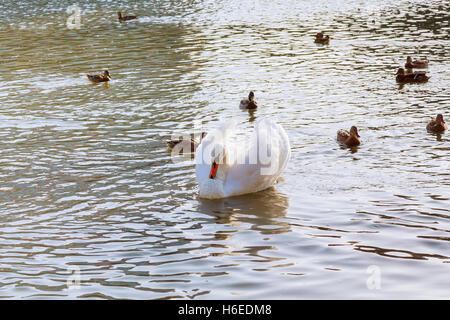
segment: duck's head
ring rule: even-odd
[[[121,19],[122,17],[122,13],[120,12],[118,12],[118,18]]]
[[[105,70],[104,72],[104,76],[110,80],[111,80],[111,77],[108,70]]]
[[[350,129],[350,134],[351,136],[359,138],[360,137],[358,133],[358,131],[356,126],[352,126]]]
[[[445,124],[445,122],[443,118],[443,115],[441,114],[437,114],[436,118],[436,122],[440,123],[441,124]]]
[[[403,68],[399,68],[396,74],[397,75],[405,75],[405,70]]]
[[[412,62],[412,58],[413,57],[409,56],[407,58],[407,63],[411,63]]]
[[[320,32],[316,34],[316,39],[320,39],[323,38],[323,34],[324,33]]]
[[[250,91],[248,98],[249,101],[253,101],[254,99],[254,92],[252,91]]]

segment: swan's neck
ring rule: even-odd
[[[222,198],[227,196],[225,188],[227,173],[227,165],[223,163],[219,165],[215,178],[211,179],[209,177],[203,181],[200,187],[200,196],[203,198],[213,199],[217,199]]]
[[[218,167],[215,178],[213,179],[209,178],[212,180],[216,183],[224,185],[226,181],[228,165],[225,163],[220,162],[222,163],[218,164]]]

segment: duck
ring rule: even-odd
[[[121,22],[130,20],[137,19],[137,16],[135,15],[124,16],[123,17],[122,12],[118,12],[118,18],[119,22]]]
[[[95,75],[93,75],[87,74],[88,79],[93,82],[97,83],[102,82],[107,82],[111,80],[111,77],[108,70],[105,70],[103,74]]]
[[[423,83],[428,81],[431,77],[427,76],[425,72],[419,72],[405,73],[405,71],[403,68],[399,68],[396,74],[396,81],[399,83]]]
[[[425,56],[425,60],[414,60],[414,62],[410,56],[408,56],[407,59],[407,61],[405,65],[405,68],[410,68],[408,69],[415,68],[427,68],[429,63],[428,58],[427,60]]]
[[[255,123],[252,134],[246,143],[242,141],[236,142],[231,139],[237,135],[236,127],[237,121],[233,120],[223,123],[219,123],[215,129],[209,132],[198,147],[195,156],[195,167],[197,183],[199,188],[199,197],[206,199],[219,199],[262,191],[273,186],[284,171],[290,158],[291,150],[288,136],[282,126],[278,124],[273,120],[268,118],[262,118]]]
[[[347,146],[348,147],[352,147],[360,145],[361,141],[360,142],[360,137],[356,126],[352,126],[349,131],[342,129],[340,129],[337,133],[337,141]]]
[[[240,105],[239,108],[242,109],[255,109],[258,107],[257,103],[254,99],[254,92],[252,91],[251,90],[248,96],[248,99],[244,99],[240,101]]]
[[[314,42],[316,43],[323,44],[329,44],[330,38],[328,35],[326,36],[321,32],[320,32],[316,34],[316,37]]]
[[[196,142],[195,140],[191,139],[187,139],[167,140],[166,142],[169,148],[170,149],[182,153],[186,151],[190,150],[191,153],[195,152],[198,146],[203,139],[206,135],[207,133],[202,131],[200,139],[200,142]]]
[[[443,118],[443,115],[438,113],[435,119],[433,117],[432,119],[427,125],[426,129],[431,132],[440,133],[448,129],[448,128]]]

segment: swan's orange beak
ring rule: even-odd
[[[216,176],[218,168],[218,164],[214,161],[212,164],[211,169],[209,176],[210,179],[214,179]]]

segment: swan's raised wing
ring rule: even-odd
[[[282,127],[274,121],[266,118],[257,122],[255,126],[255,132],[252,138],[251,152],[258,154],[258,163],[260,166],[262,175],[279,176],[285,168],[290,157],[290,144],[286,133]]]
[[[263,119],[256,123],[254,132],[250,139],[249,147],[245,150],[241,146],[237,145],[238,150],[234,151],[238,156],[235,163],[228,169],[227,179],[224,188],[226,193],[233,195],[242,194],[264,190],[274,184],[285,168],[290,157],[290,145],[287,135],[282,127],[269,119]]]

